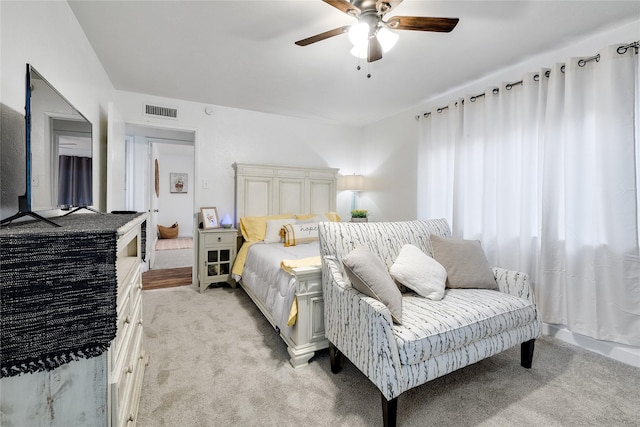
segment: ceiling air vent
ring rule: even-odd
[[[178,119],[178,112],[176,108],[174,108],[152,105],[146,104],[144,114],[148,116],[174,119]]]

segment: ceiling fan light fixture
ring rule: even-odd
[[[384,27],[381,27],[378,31],[376,36],[382,48],[383,52],[387,52],[392,49],[395,45],[399,38],[399,35],[391,31]]]
[[[374,62],[383,58],[383,54],[391,50],[400,36],[393,30],[404,30],[447,33],[452,31],[459,22],[459,18],[450,18],[411,16],[393,16],[385,20],[387,14],[393,11],[404,0],[321,0],[325,3],[358,20],[356,25],[346,25],[294,42],[299,46],[306,46],[329,38],[347,33],[353,47],[349,53],[359,58],[366,58],[368,63]]]
[[[350,54],[360,59],[366,59],[368,54],[368,43],[364,43],[359,45],[354,45],[352,49],[350,50]]]
[[[367,44],[369,35],[369,25],[365,22],[359,22],[359,23],[351,26],[348,33],[349,39],[354,46],[365,45]]]

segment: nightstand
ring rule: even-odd
[[[211,283],[230,283],[234,289],[236,283],[230,280],[231,269],[236,256],[237,229],[233,228],[219,228],[215,229],[198,229],[198,277],[199,287],[201,294]]]

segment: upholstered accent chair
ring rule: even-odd
[[[429,294],[425,297],[411,290],[400,294],[400,302],[394,290],[381,290],[388,282],[385,271],[373,269],[361,261],[371,254],[391,271],[405,245],[416,246],[427,256],[434,258],[434,243],[439,236],[446,242],[453,240],[446,220],[439,220],[366,223],[320,223],[319,227],[326,336],[330,343],[331,372],[339,373],[344,355],[379,388],[381,393],[384,426],[396,425],[398,395],[412,388],[520,344],[521,348],[521,366],[531,368],[535,340],[541,333],[541,322],[527,274],[487,266],[491,279],[489,285],[474,285],[454,286],[455,267],[448,266],[446,286],[442,283],[443,292]],[[471,259],[464,258],[460,266],[480,273],[482,266],[471,265]],[[441,260],[443,265],[456,260]],[[398,285],[393,276],[391,283]]]

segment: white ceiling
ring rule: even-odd
[[[438,94],[536,54],[571,43],[594,31],[638,19],[640,15],[640,1],[420,1],[406,0],[389,15],[459,17],[459,25],[450,33],[430,33],[415,31],[398,31],[400,38],[396,46],[381,60],[368,65],[361,61],[362,71],[357,71],[358,60],[349,54],[350,44],[345,34],[304,47],[294,45],[295,41],[338,27],[355,23],[355,19],[319,0],[197,1],[84,1],[69,3],[116,89],[257,111],[363,125],[411,108]]]

